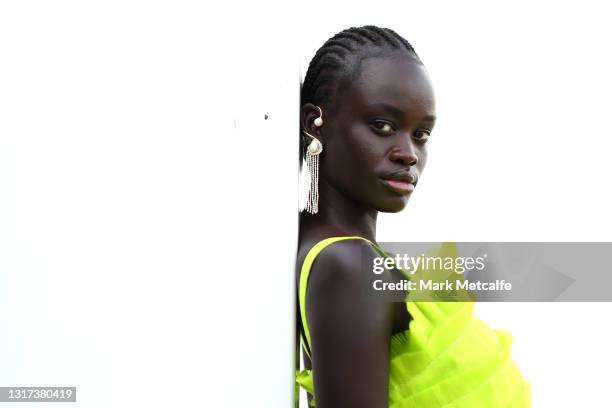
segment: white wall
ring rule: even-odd
[[[77,386],[80,407],[284,407],[290,405],[293,391],[293,269],[297,228],[297,136],[298,78],[319,45],[342,28],[366,24],[392,27],[412,42],[430,71],[437,93],[439,122],[431,140],[429,165],[406,212],[381,217],[378,240],[571,241],[610,240],[611,222],[607,161],[612,126],[607,120],[612,62],[605,50],[610,32],[603,3],[492,2],[308,2],[295,7],[265,2],[223,2],[207,8],[200,2],[144,2],[10,1],[0,4],[0,338],[0,386],[47,385]],[[603,324],[612,310],[609,304],[478,304],[481,315],[494,326],[507,328],[515,335],[514,355],[533,385],[534,406],[575,406],[585,392],[601,405],[611,402],[602,384],[612,359],[608,350],[612,334]]]
[[[297,136],[298,74],[289,36],[277,37],[277,30],[288,31],[289,21],[266,24],[247,16],[260,12],[260,4],[238,8],[229,4],[214,12],[201,2],[4,2],[0,7],[0,271],[0,386],[76,386],[79,407],[130,407],[289,406],[293,397],[293,275],[297,228]]]

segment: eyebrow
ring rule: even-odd
[[[425,121],[432,122],[432,123],[436,121],[436,116],[434,115],[427,115],[423,117],[423,121]]]
[[[380,109],[385,110],[399,117],[403,117],[404,113],[402,110],[392,105],[382,102],[377,103],[373,103],[366,105],[372,109]],[[435,115],[425,115],[422,119],[423,121],[432,122],[432,123],[436,121]]]

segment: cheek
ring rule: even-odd
[[[355,161],[355,165],[367,170],[371,171],[376,164],[384,157],[385,143],[381,138],[374,135],[368,126],[363,124],[357,124],[347,130],[346,137],[350,149],[350,153],[353,157]]]
[[[351,147],[349,154],[352,156],[352,165],[362,170],[359,172],[364,173],[370,172],[376,167],[380,160],[383,154],[374,146],[362,143],[354,143]]]
[[[359,127],[354,127],[343,132],[334,135],[334,140],[328,143],[328,148],[326,158],[326,172],[329,178],[347,187],[354,184],[354,187],[362,187],[365,180],[370,178],[384,156],[383,146],[375,140],[373,135],[369,134]]]
[[[335,136],[334,143],[330,147],[334,149],[334,156],[339,156],[344,164],[353,167],[367,169],[368,165],[374,162],[380,154],[377,149],[377,142],[367,128],[356,123],[355,125],[341,130]]]
[[[418,155],[418,161],[417,168],[422,171],[426,164],[428,156],[427,147],[428,146],[424,145],[423,146],[419,148]]]

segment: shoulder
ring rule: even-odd
[[[360,239],[349,239],[331,243],[319,252],[312,265],[310,275],[311,284],[335,285],[340,283],[347,284],[355,284],[363,282],[364,278],[368,272],[367,265],[371,265],[373,261],[378,255],[372,247],[367,241]]]
[[[337,329],[346,329],[346,325],[358,329],[365,325],[378,327],[382,334],[386,333],[393,314],[391,305],[376,294],[372,287],[373,276],[371,267],[373,260],[379,256],[369,243],[360,239],[352,239],[333,243],[322,251],[317,257],[311,268],[308,287],[306,307],[308,314],[308,318],[314,325],[327,323],[333,325]]]

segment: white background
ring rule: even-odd
[[[611,241],[608,155],[612,147],[609,117],[612,60],[607,51],[611,30],[603,2],[451,2],[301,3],[292,8],[268,2],[215,4],[214,9],[201,2],[147,2],[7,1],[0,3],[0,386],[77,386],[79,407],[289,407],[293,394],[293,273],[297,228],[297,133],[298,83],[316,49],[334,33],[351,26],[373,24],[393,28],[411,42],[427,66],[436,89],[439,120],[431,140],[428,167],[405,213],[380,217],[379,241]],[[534,407],[571,407],[588,400],[603,406],[611,403],[608,387],[612,334],[607,327],[612,304],[479,304],[477,309],[485,321],[514,333],[514,356],[532,385]]]

